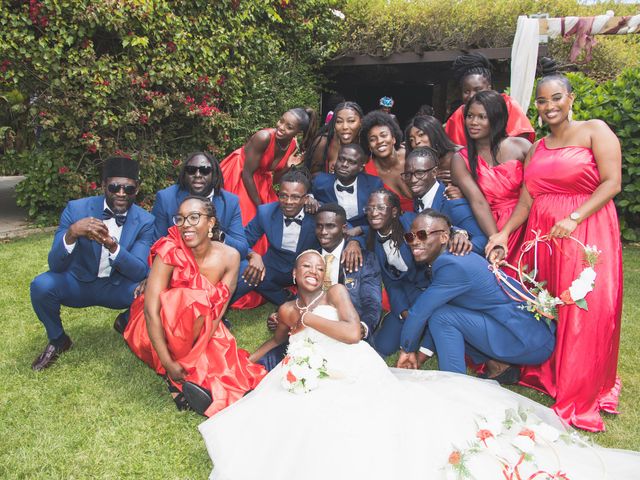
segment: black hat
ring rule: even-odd
[[[124,157],[111,157],[105,161],[103,173],[103,179],[114,177],[119,177],[132,179],[137,181],[139,178],[139,165],[137,161]]]

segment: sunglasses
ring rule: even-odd
[[[189,165],[185,166],[185,172],[190,175],[194,175],[199,171],[202,176],[206,176],[210,174],[213,170],[211,166],[198,166]]]
[[[415,232],[408,232],[404,234],[405,241],[409,244],[413,243],[417,240],[422,241],[426,241],[430,235],[439,232],[444,232],[447,230],[435,230],[428,232],[423,229]]]
[[[134,195],[138,188],[134,185],[127,185],[116,183],[111,183],[107,185],[108,192],[115,194],[123,190],[126,195]]]

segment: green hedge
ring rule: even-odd
[[[576,120],[601,119],[609,125],[619,138],[622,149],[622,191],[615,199],[621,226],[622,237],[629,241],[640,241],[640,109],[640,68],[625,70],[615,79],[604,82],[598,82],[578,73],[568,74],[576,97],[573,108]],[[529,111],[529,118],[537,119],[537,113],[533,104]],[[546,131],[538,127],[536,121],[537,137],[545,135]]]
[[[50,0],[0,1],[0,118],[3,136],[0,140],[0,172],[27,166],[27,179],[18,186],[18,200],[38,222],[54,222],[67,200],[93,192],[103,160],[114,153],[128,154],[141,161],[143,182],[139,202],[148,207],[154,193],[175,180],[175,165],[189,151],[207,149],[222,157],[247,139],[257,128],[273,125],[281,112],[292,106],[318,104],[319,79],[318,68],[334,51],[340,20],[331,10],[339,0],[173,0]],[[17,103],[1,100],[15,90],[23,100]]]

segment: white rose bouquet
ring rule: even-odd
[[[316,351],[314,342],[309,338],[304,338],[303,340],[290,343],[287,353],[282,362],[283,371],[282,386],[290,392],[298,394],[307,393],[319,386],[319,379],[328,377],[327,368],[327,360]]]

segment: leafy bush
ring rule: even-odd
[[[338,0],[251,0],[188,0],[16,0],[4,3],[0,13],[0,95],[17,90],[23,100],[17,104],[24,117],[10,125],[0,109],[1,126],[28,140],[21,148],[15,142],[0,151],[0,159],[13,165],[1,168],[8,171],[23,167],[28,157],[27,179],[18,188],[18,203],[27,207],[30,215],[42,221],[54,221],[67,200],[92,192],[91,184],[98,181],[103,160],[113,154],[126,153],[141,161],[143,183],[139,200],[147,206],[156,191],[175,180],[175,163],[189,151],[207,149],[222,158],[260,127],[272,125],[283,110],[297,105],[318,103],[319,67],[334,50],[339,19],[330,10]]]
[[[634,241],[640,240],[640,112],[637,107],[640,103],[640,68],[624,70],[618,78],[604,82],[599,82],[579,73],[568,73],[576,98],[573,107],[575,119],[582,120],[598,118],[606,122],[619,138],[622,149],[622,191],[615,200],[619,216],[622,235],[625,240]],[[537,119],[537,113],[533,104],[529,111],[529,118]],[[537,137],[545,135],[547,129],[539,129],[536,121]]]

